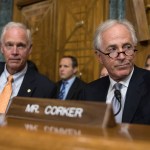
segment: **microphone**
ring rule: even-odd
[[[119,90],[115,90],[114,93],[115,96],[120,103],[121,103],[121,94]]]
[[[119,90],[115,90],[114,93],[115,96],[118,101],[120,106],[118,110],[114,115],[115,116],[119,114],[121,110],[121,94]]]

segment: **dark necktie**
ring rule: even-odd
[[[12,85],[13,77],[14,76],[10,75],[7,80],[7,82],[3,90],[0,95],[0,113],[5,113],[7,108],[7,106],[9,102],[9,100],[11,96],[12,90]]]
[[[114,86],[114,96],[112,100],[112,105],[114,113],[115,118],[117,123],[120,123],[121,121],[121,117],[122,119],[121,114],[120,112],[122,107],[121,98],[121,92],[120,91],[122,87],[122,84],[120,83],[116,83]]]
[[[62,87],[59,93],[58,98],[60,99],[64,99],[65,92],[66,88],[66,85],[69,83],[67,81],[63,81],[62,83]]]

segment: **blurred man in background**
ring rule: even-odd
[[[62,80],[58,81],[57,86],[56,98],[64,100],[68,99],[69,100],[77,100],[79,97],[81,91],[85,85],[86,83],[81,80],[81,79],[77,77],[78,67],[78,63],[76,58],[72,56],[65,56],[61,58],[59,66],[59,75],[61,79]]]

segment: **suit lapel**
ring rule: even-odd
[[[133,119],[138,106],[142,96],[144,95],[147,90],[146,89],[145,85],[143,81],[143,75],[142,71],[140,74],[140,69],[139,69],[135,67],[135,69],[130,82],[128,88],[126,96],[125,104],[123,114],[122,121],[125,122],[132,122],[132,118]]]
[[[77,78],[76,77],[71,87],[70,88],[66,97],[66,99],[71,99],[75,90],[78,88],[78,83],[79,83]]]
[[[24,96],[31,97],[33,93],[35,88],[36,88],[34,83],[33,85],[33,82],[35,82],[35,78],[36,78],[34,71],[35,70],[32,70],[28,67],[27,71],[25,75],[21,86],[17,96]],[[5,63],[1,62],[0,65],[0,75],[4,70]]]
[[[106,102],[108,91],[110,85],[110,81],[108,76],[105,77],[104,76],[101,80],[100,78],[101,82],[103,78],[103,83],[100,85],[102,85],[99,89],[98,87],[99,91],[98,92],[99,94],[102,93],[101,101],[104,102]]]
[[[22,84],[18,93],[18,96],[22,96],[31,97],[36,87],[35,88],[35,84],[33,84],[35,81],[36,75],[35,77],[34,71],[33,71],[28,67],[27,71],[24,77]]]
[[[93,101],[106,102],[107,95],[109,86],[110,85],[110,81],[108,76],[101,78],[91,82],[92,83],[87,84],[87,86],[85,86],[85,88],[83,92],[83,96],[82,94],[81,99],[86,100]]]
[[[5,64],[4,62],[0,62],[0,76],[4,70]]]
[[[59,94],[62,82],[61,80],[57,82],[56,94],[55,95],[57,96],[54,96],[58,99]]]

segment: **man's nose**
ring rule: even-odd
[[[63,69],[63,67],[60,67],[59,70],[62,71]]]
[[[118,58],[120,59],[124,59],[126,57],[125,53],[121,53],[123,52],[119,53]]]
[[[126,57],[125,53],[124,53],[122,48],[119,48],[118,54],[118,58],[123,59]]]
[[[17,46],[15,45],[14,44],[12,51],[13,54],[17,54],[18,52]]]

